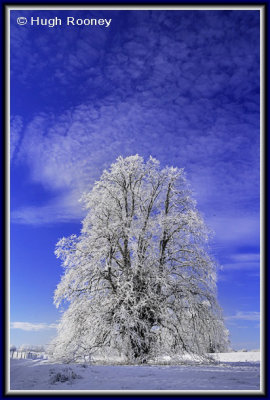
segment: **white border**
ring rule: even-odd
[[[265,262],[264,255],[265,245],[263,240],[265,229],[265,224],[264,205],[263,201],[264,197],[264,167],[265,163],[264,152],[264,138],[266,134],[264,125],[265,117],[265,108],[266,106],[264,94],[265,80],[265,63],[266,61],[264,51],[266,43],[265,31],[266,27],[265,20],[266,16],[264,7],[260,11],[260,261],[261,259],[260,266],[260,346],[261,350],[260,357],[261,370],[260,377],[260,387],[265,389],[265,385],[263,381],[263,374],[265,374],[265,355],[262,350],[265,349],[265,341],[263,333],[265,332],[265,321],[263,317],[266,317],[265,303],[264,298],[266,288],[265,285],[263,266],[265,267]]]
[[[144,11],[148,10],[159,11],[187,10],[192,11],[231,10],[260,11],[260,254],[261,258],[260,273],[260,317],[261,321],[260,332],[261,347],[260,382],[260,390],[12,390],[8,389],[4,394],[15,395],[35,394],[62,395],[68,394],[90,395],[126,394],[149,395],[154,394],[165,395],[169,394],[174,395],[182,395],[195,394],[208,395],[223,394],[232,395],[237,394],[244,395],[248,394],[253,395],[265,394],[265,385],[263,380],[265,372],[265,358],[262,353],[265,343],[263,332],[265,327],[263,316],[265,316],[265,306],[263,301],[262,290],[264,294],[265,287],[263,266],[265,261],[263,252],[264,248],[263,236],[265,226],[263,209],[264,181],[264,162],[265,162],[263,149],[265,133],[264,129],[265,111],[264,86],[265,84],[265,70],[264,66],[265,60],[264,48],[265,44],[265,5],[239,5],[235,6],[231,5],[189,6],[178,6],[170,5],[166,6],[152,5],[148,5],[130,6],[126,5],[108,6],[97,5],[89,6],[49,6],[40,4],[40,6],[5,6],[6,33],[7,37],[6,44],[6,92],[7,102],[6,107],[7,135],[6,147],[7,163],[6,167],[7,173],[7,193],[6,198],[7,202],[6,215],[7,253],[8,271],[5,282],[8,296],[7,317],[6,333],[8,338],[7,348],[5,349],[7,374],[6,375],[6,387],[10,388],[10,359],[9,355],[10,339],[10,239],[10,145],[10,126],[9,122],[10,118],[10,11],[29,10],[49,10],[53,11],[62,10],[79,10],[83,11],[92,10],[124,10],[129,10]]]
[[[80,11],[89,10],[100,10],[104,11],[109,10],[134,10],[138,11],[151,10],[155,11],[162,10],[178,10],[176,11],[185,10],[191,10],[189,11],[198,10],[220,10],[258,10],[262,10],[263,6],[249,5],[238,5],[234,7],[227,5],[222,5],[211,6],[213,5],[205,6],[191,6],[193,5],[187,6],[182,5],[177,6],[171,5],[164,6],[154,5],[137,6],[129,5],[101,6],[96,5],[88,6],[78,6],[74,5],[70,6],[61,6],[59,5],[52,7],[48,5],[41,5],[39,6],[13,6],[7,6],[8,11],[23,10],[72,10],[82,10]]]

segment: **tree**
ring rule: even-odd
[[[15,345],[11,344],[10,347],[10,355],[12,359],[14,354],[14,353],[16,350],[17,349]]]
[[[44,352],[45,350],[44,346],[42,345],[23,344],[22,344],[19,349],[21,351],[28,352],[26,351],[39,352]]]
[[[159,353],[189,352],[202,355],[215,349],[226,349],[227,338],[216,296],[216,265],[207,252],[208,233],[204,223],[197,210],[182,169],[168,167],[161,169],[158,161],[151,157],[146,163],[138,155],[125,158],[119,157],[109,170],[105,170],[91,192],[84,194],[82,200],[88,213],[84,219],[81,234],[59,240],[56,247],[56,256],[61,259],[65,271],[55,292],[55,303],[57,307],[65,300],[70,304],[63,314],[54,345],[54,355],[68,361],[102,350],[116,349],[130,361],[142,362]]]

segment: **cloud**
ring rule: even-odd
[[[30,225],[41,225],[52,224],[62,222],[77,222],[82,220],[85,215],[85,211],[79,201],[81,193],[76,186],[67,191],[61,192],[42,205],[35,205],[20,207],[11,211],[11,222],[19,224]]]
[[[10,160],[12,160],[17,147],[18,147],[20,139],[20,134],[22,130],[23,126],[22,118],[20,116],[16,115],[17,116],[11,116],[10,121]]]
[[[13,78],[15,82],[21,79],[22,64],[26,83],[33,82],[36,92],[45,102],[47,112],[37,112],[29,118],[29,123],[24,127],[23,138],[16,148],[17,164],[27,164],[33,181],[41,184],[55,195],[55,202],[42,207],[32,206],[12,211],[14,221],[41,223],[71,219],[79,214],[77,201],[84,190],[89,190],[102,173],[119,155],[126,156],[137,153],[147,158],[151,155],[159,159],[164,166],[168,164],[180,167],[185,167],[201,209],[214,211],[232,218],[236,214],[244,219],[239,210],[247,209],[258,215],[257,203],[259,196],[259,94],[255,94],[258,88],[259,48],[255,33],[258,28],[258,21],[256,15],[239,12],[226,13],[214,12],[156,12],[107,12],[103,15],[112,14],[114,24],[110,33],[100,30],[71,30],[52,29],[36,31],[36,35],[32,35],[28,27],[24,30],[27,40],[22,52],[16,50],[22,45],[17,25],[14,29]],[[234,228],[236,236],[243,233],[243,229]],[[55,16],[68,14],[59,12]],[[225,229],[222,234],[229,236]],[[56,57],[48,57],[49,53]]]
[[[60,204],[62,199],[64,203],[64,201],[67,199],[59,197],[58,202],[54,204],[48,204],[44,206],[38,206],[24,207],[16,209],[11,212],[11,221],[15,223],[27,225],[37,225],[52,224],[60,222],[68,222],[81,220],[84,216],[84,213],[79,204],[76,208],[73,202],[69,207],[65,207]]]
[[[235,200],[244,202],[256,198],[257,192],[258,180],[256,165],[245,166],[244,160],[250,150],[243,152],[239,146],[237,164],[243,159],[241,168],[235,168],[235,154],[238,146],[245,140],[244,136],[239,135],[232,138],[230,134],[218,137],[214,132],[204,136],[199,129],[188,130],[188,121],[178,114],[178,108],[165,109],[157,106],[146,107],[134,99],[129,101],[119,102],[107,99],[107,101],[96,105],[84,104],[59,115],[39,114],[26,127],[19,151],[17,155],[20,162],[25,162],[29,165],[33,181],[41,184],[46,188],[73,198],[73,205],[69,202],[72,207],[78,207],[77,201],[83,191],[89,189],[94,182],[109,165],[120,155],[126,156],[137,153],[147,158],[151,155],[159,159],[164,166],[169,164],[180,167],[185,166],[195,191],[195,197],[203,204],[218,202],[223,205],[228,203],[232,206]],[[250,179],[246,179],[247,168],[250,172]],[[231,159],[223,160],[227,154],[231,154]],[[239,229],[233,223],[234,229]]]
[[[253,321],[260,321],[260,312],[247,312],[239,311],[234,315],[225,317],[224,319],[228,321],[240,320]]]
[[[66,96],[65,90],[66,86],[76,89],[79,92],[83,91],[84,85],[77,85],[78,76],[84,79],[94,78],[95,74],[91,73],[91,67],[95,66],[98,60],[106,56],[106,44],[110,39],[110,33],[98,28],[91,30],[91,34],[89,34],[89,28],[71,29],[65,29],[61,27],[48,30],[45,35],[42,29],[35,29],[35,34],[33,35],[33,28],[28,24],[22,31],[16,22],[16,18],[23,15],[29,19],[33,16],[45,18],[60,17],[70,15],[79,17],[80,12],[74,10],[72,11],[61,12],[56,10],[52,11],[21,11],[11,11],[11,76],[21,84],[29,86],[29,80],[34,80],[40,92],[41,97],[45,97],[50,93]],[[98,15],[102,18],[103,11],[99,11]],[[96,12],[92,10],[91,14],[94,15]],[[49,77],[46,71],[50,71]],[[41,75],[44,79],[39,79]]]
[[[55,105],[53,97],[78,104],[78,97],[80,102],[107,96],[111,93],[124,99],[140,94],[147,104],[149,92],[157,102],[165,104],[182,102],[182,98],[193,99],[189,108],[180,110],[193,124],[200,123],[202,129],[206,129],[209,116],[214,123],[214,114],[219,112],[224,106],[232,104],[235,110],[246,109],[246,114],[250,114],[250,105],[256,104],[255,111],[259,112],[259,98],[254,97],[254,87],[259,85],[259,14],[235,11],[227,14],[219,11],[146,11],[91,11],[92,15],[112,17],[112,28],[107,30],[94,28],[89,35],[89,27],[77,29],[66,29],[62,27],[44,30],[36,29],[33,36],[31,27],[27,26],[22,30],[16,23],[16,16],[21,15],[29,16],[29,11],[12,12],[11,67],[13,78],[28,86],[30,80],[35,82],[35,90],[42,99],[49,98],[53,110]],[[64,17],[75,11],[53,11],[53,17]],[[76,15],[81,18],[90,11],[76,11]],[[42,14],[44,18],[52,16],[52,12],[43,10]],[[205,102],[206,106],[199,109],[196,104]],[[70,94],[67,100],[67,87]]]
[[[57,328],[57,324],[38,323],[22,322],[11,322],[11,329],[20,329],[26,331],[37,331],[51,329],[55,329]]]
[[[259,270],[260,268],[260,254],[256,253],[238,253],[240,254],[235,254],[230,257],[230,262],[224,263],[223,264],[223,269],[224,271],[231,270]]]
[[[260,242],[260,219],[258,213],[251,208],[245,207],[245,203],[239,200],[237,207],[232,202],[230,207],[224,210],[223,211],[220,204],[216,209],[210,208],[205,217],[207,224],[214,233],[213,241],[213,245],[217,251],[231,248],[230,249],[230,257],[226,256],[226,252],[224,252],[224,257],[222,262],[224,267],[243,268],[247,263],[259,266],[260,262],[259,246]],[[247,247],[254,248],[256,253],[246,253],[244,249],[242,249]],[[218,239],[222,237],[222,244]],[[226,190],[230,190],[229,186]],[[227,204],[225,201],[225,207]]]

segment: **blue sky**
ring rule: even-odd
[[[232,348],[259,348],[260,276],[260,72],[259,36],[260,28],[259,10],[206,11],[170,11],[68,10],[11,11],[11,53],[10,62],[11,84],[10,175],[11,221],[10,270],[11,292],[10,314],[12,343],[47,344],[56,333],[55,326],[61,316],[53,304],[53,294],[62,274],[61,266],[54,254],[55,245],[59,238],[80,232],[80,222],[84,215],[78,200],[84,190],[89,190],[102,173],[117,157],[138,154],[147,159],[151,154],[160,161],[162,166],[171,165],[185,169],[193,190],[197,205],[207,224],[215,232],[211,244],[211,249],[220,266],[218,274],[218,299],[224,311],[226,326],[230,330]],[[110,26],[65,26],[66,17],[112,19]],[[62,26],[30,26],[31,17],[47,19],[57,17],[62,20]],[[16,23],[17,17],[27,17],[28,24],[21,26]]]

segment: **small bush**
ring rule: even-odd
[[[68,367],[59,371],[51,370],[50,371],[50,383],[53,384],[57,383],[58,382],[67,382],[67,381],[71,383],[75,379],[81,378],[81,376],[77,374],[69,367]]]

